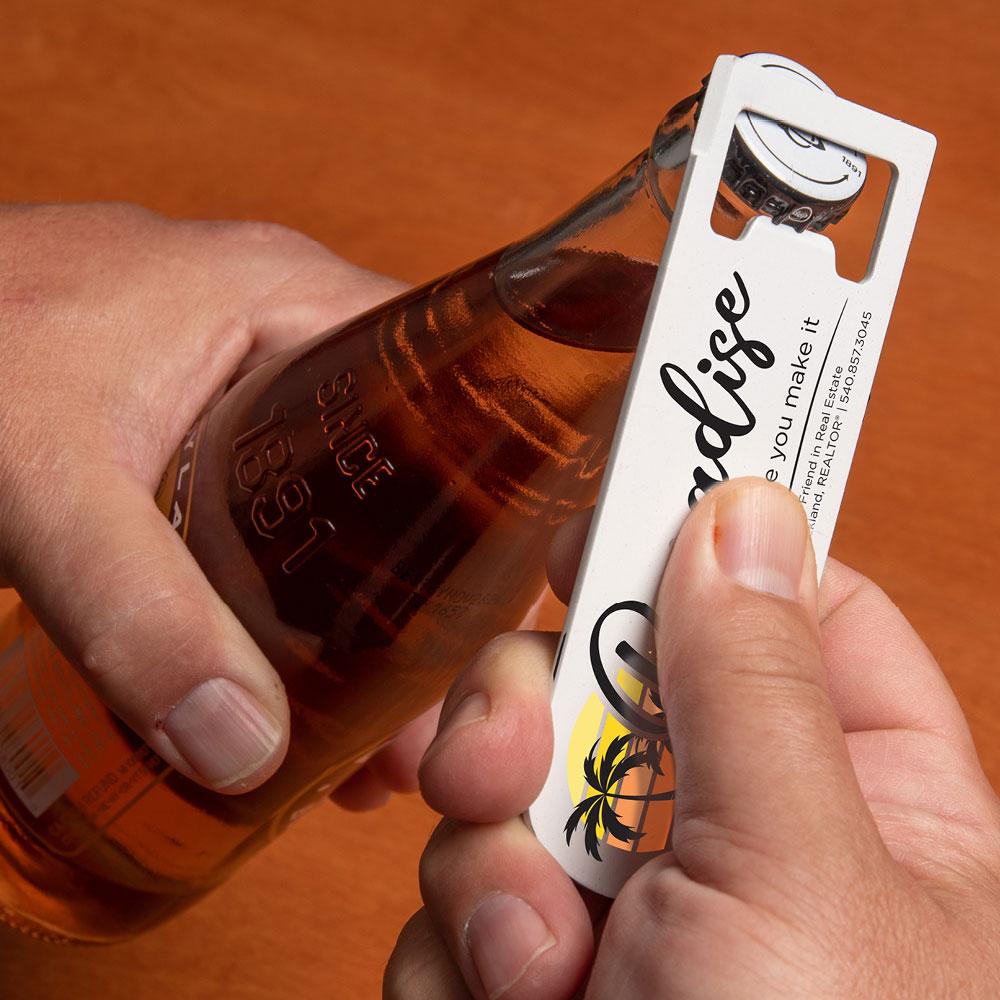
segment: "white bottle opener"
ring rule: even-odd
[[[553,703],[555,750],[549,777],[527,817],[537,837],[579,884],[613,897],[634,870],[668,848],[675,790],[664,711],[658,696],[652,606],[672,540],[691,505],[717,481],[753,474],[788,485],[806,509],[820,573],[823,567],[936,143],[928,133],[812,87],[796,87],[757,60],[720,56],[705,93],[685,175],[557,657]],[[745,112],[771,120],[770,126],[844,147],[844,171],[852,170],[846,150],[858,150],[889,162],[895,169],[867,273],[859,283],[837,275],[833,245],[826,237],[755,217],[737,241],[721,236],[710,228],[710,217],[735,122]]]

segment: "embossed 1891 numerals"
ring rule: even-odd
[[[253,496],[250,519],[258,535],[269,540],[288,537],[301,542],[280,564],[287,575],[295,572],[332,537],[336,529],[328,518],[308,516],[312,506],[312,494],[306,479],[298,473],[287,471],[294,454],[292,430],[285,425],[287,411],[283,405],[273,404],[267,420],[241,435],[233,444],[236,480],[240,488]]]

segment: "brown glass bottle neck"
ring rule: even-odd
[[[677,103],[658,126],[650,146],[559,219],[538,232],[506,248],[496,263],[493,280],[500,304],[520,324],[545,337],[590,350],[633,351],[639,337],[646,308],[680,190],[694,130],[698,94]],[[736,237],[753,213],[743,202],[720,191],[713,223],[719,231]]]

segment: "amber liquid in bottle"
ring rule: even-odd
[[[278,669],[292,707],[292,737],[287,759],[275,776],[251,794],[223,797],[173,772],[97,702],[22,609],[18,655],[30,666],[0,674],[0,688],[49,682],[50,693],[88,721],[87,770],[42,809],[45,783],[83,771],[78,759],[55,771],[58,752],[37,753],[20,771],[20,796],[0,778],[0,919],[43,937],[99,941],[129,936],[183,908],[224,879],[241,860],[275,836],[296,812],[324,795],[392,734],[440,697],[461,665],[491,636],[516,626],[542,589],[547,544],[557,525],[595,498],[680,180],[695,101],[688,99],[667,116],[652,146],[562,220],[533,237],[405,295],[262,365],[239,382],[194,428],[167,472],[159,500],[210,579]],[[744,213],[721,201],[722,214],[741,227]]]
[[[90,938],[116,939],[157,921],[220,882],[245,855],[276,834],[296,811],[343,780],[363,757],[441,695],[456,670],[487,637],[515,626],[541,590],[543,568],[528,547],[544,552],[549,535],[569,514],[593,501],[632,355],[600,348],[601,330],[616,318],[614,338],[636,341],[655,274],[654,263],[571,249],[550,262],[567,279],[583,273],[587,291],[566,279],[567,295],[544,301],[529,328],[502,308],[494,291],[494,255],[308,345],[295,359],[277,358],[241,381],[199,427],[187,539],[204,570],[281,673],[291,705],[293,738],[285,764],[266,785],[244,796],[219,796],[169,770],[82,850],[56,864],[0,805],[4,850],[32,873],[33,890],[48,897],[31,907],[49,926]],[[71,789],[48,810],[50,822],[78,826],[81,818]],[[114,721],[118,737],[134,752],[138,739]]]

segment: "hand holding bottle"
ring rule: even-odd
[[[179,440],[201,411],[232,382],[268,357],[399,292],[400,283],[353,266],[293,230],[266,224],[173,222],[134,206],[6,206],[0,212],[0,330],[2,425],[0,440],[0,585],[16,586],[48,632],[117,714],[178,771],[209,787],[237,793],[257,786],[280,765],[288,739],[288,708],[280,679],[249,635],[216,593],[153,500],[153,492]],[[356,807],[378,803],[392,787],[407,787],[434,720],[422,719],[339,792],[344,801]]]
[[[0,622],[0,901],[0,915],[33,932],[70,940],[115,941],[159,922],[215,886],[304,809],[336,788],[339,802],[362,807],[409,780],[435,704],[460,667],[488,638],[516,627],[538,596],[544,574],[541,558],[561,523],[594,501],[689,154],[703,89],[672,106],[647,147],[551,225],[301,343],[305,335],[377,301],[387,288],[302,238],[274,227],[166,223],[128,209],[10,209],[1,219],[7,281],[0,333],[10,363],[0,379],[12,416],[0,449],[0,573],[20,588],[42,623],[19,605]],[[736,238],[755,215],[819,231],[842,217],[860,191],[857,182],[812,194],[793,185],[747,134],[732,147],[712,211],[713,229]],[[51,640],[80,665],[135,736],[82,683]],[[808,72],[776,56],[757,54],[775,71]]]
[[[556,636],[520,633],[489,644],[457,681],[445,703],[440,731],[421,765],[421,783],[427,800],[447,817],[428,845],[420,872],[425,906],[405,928],[386,972],[386,997],[569,998],[586,989],[587,998],[996,996],[1000,986],[997,928],[1000,911],[1000,804],[979,766],[967,724],[935,660],[892,604],[872,583],[831,561],[818,594],[806,523],[799,503],[783,488],[745,479],[717,488],[695,508],[675,542],[658,598],[660,668],[679,786],[671,855],[655,858],[639,871],[610,907],[581,894],[518,818],[540,789],[552,750],[547,698]],[[557,537],[549,568],[554,588],[567,598],[587,527],[577,519]]]

